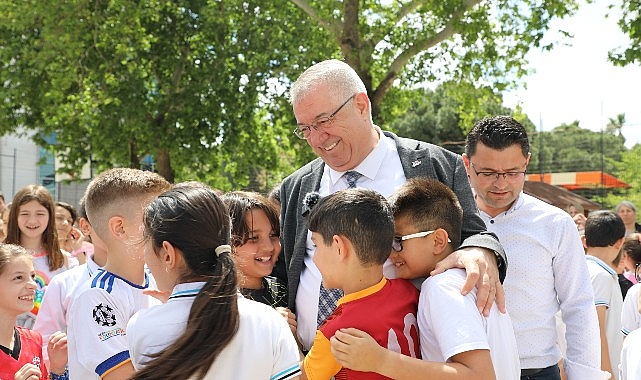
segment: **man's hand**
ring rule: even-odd
[[[360,330],[352,328],[339,329],[330,340],[332,353],[337,362],[344,367],[358,371],[363,371],[376,372],[378,366],[382,364],[386,356],[386,349],[382,347],[368,334]]]
[[[450,268],[464,268],[467,274],[466,281],[460,293],[466,296],[476,285],[477,289],[477,306],[480,313],[487,317],[495,300],[499,309],[502,313],[506,313],[505,304],[505,297],[504,290],[500,282],[496,257],[493,252],[487,249],[478,247],[465,247],[454,252],[438,263],[430,275],[435,275],[441,273]]]

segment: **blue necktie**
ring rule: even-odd
[[[323,287],[322,282],[320,286],[318,314],[317,317],[317,324],[319,327],[334,310],[337,302],[343,295],[343,291],[339,289],[327,289]],[[349,188],[355,188],[358,179],[363,175],[355,171],[348,171],[343,174],[347,182]]]

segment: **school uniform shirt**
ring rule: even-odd
[[[103,269],[99,269],[91,280],[78,285],[73,293],[71,307],[68,313],[68,333],[69,373],[71,379],[98,379],[114,369],[130,361],[130,357],[127,344],[126,329],[129,320],[137,311],[161,303],[152,297],[143,294],[144,290],[150,287],[150,277],[145,273],[143,285],[137,285]]]
[[[520,365],[516,340],[509,315],[500,313],[496,304],[492,305],[489,318],[480,314],[476,305],[476,288],[465,296],[461,295],[460,290],[465,282],[466,272],[461,269],[450,269],[438,275],[427,278],[422,284],[419,301],[418,320],[421,352],[423,360],[439,362],[448,362],[451,357],[464,352],[475,350],[489,350],[497,380],[511,380],[520,378]]]
[[[15,373],[26,364],[30,363],[39,367],[41,371],[41,379],[48,379],[48,372],[42,354],[42,338],[39,333],[22,327],[16,327],[14,331],[15,342],[14,345],[14,350],[16,350],[16,345],[20,345],[20,351],[17,359],[13,357],[10,353],[5,352],[4,347],[0,352],[0,380],[14,380]]]
[[[418,306],[418,291],[410,281],[400,279],[388,280],[384,277],[378,284],[354,293],[348,294],[338,300],[336,309],[319,328],[310,351],[304,360],[304,370],[308,379],[312,380],[333,378],[337,380],[350,379],[387,379],[387,377],[371,372],[361,372],[343,368],[333,357],[330,347],[330,340],[338,329],[352,327],[364,331],[374,338],[378,344],[387,349],[413,357],[419,357],[420,349],[416,314]]]
[[[38,331],[42,334],[43,340],[43,354],[46,360],[48,357],[46,347],[51,334],[57,331],[67,332],[68,318],[67,313],[71,303],[74,288],[79,284],[90,280],[100,267],[95,262],[92,257],[88,257],[86,263],[66,271],[55,276],[48,285],[33,329]]]
[[[560,308],[566,329],[567,355],[564,361],[564,367],[569,379],[604,379],[604,374],[600,369],[600,339],[598,321],[594,304],[593,292],[585,262],[585,254],[574,222],[567,212],[521,192],[509,210],[492,217],[481,210],[480,214],[489,231],[497,235],[506,253],[509,267],[504,283],[506,306],[513,324],[522,369],[545,368],[558,363],[562,355],[557,342],[555,314]]]
[[[285,319],[272,308],[264,304],[246,299],[239,295],[238,306],[240,320],[238,330],[227,346],[225,346],[208,371],[204,379],[261,379],[286,380],[300,375],[299,355],[297,344]],[[137,370],[142,369],[148,359],[147,355],[162,351],[184,333],[193,301],[205,283],[201,282],[179,284],[174,288],[167,303],[140,311],[131,318],[127,327],[127,333],[132,361]]]
[[[641,284],[634,284],[629,290],[623,302],[621,318],[621,331],[626,337],[631,332],[641,327],[641,314],[638,307],[639,301],[639,294],[641,290]]]
[[[606,306],[605,333],[607,338],[609,351],[610,360],[615,379],[619,379],[617,370],[620,359],[623,340],[623,336],[620,331],[621,321],[621,315],[623,302],[616,272],[607,264],[598,258],[590,255],[585,256],[594,292],[594,300],[595,306]]]
[[[641,379],[641,330],[636,330],[629,333],[623,343],[621,355],[620,372],[620,380],[637,380]]]

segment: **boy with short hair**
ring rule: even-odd
[[[371,190],[361,189],[349,189],[340,191],[321,199],[312,209],[309,216],[309,228],[316,250],[313,261],[321,272],[323,287],[343,289],[345,296],[338,301],[338,307],[319,327],[311,349],[303,362],[303,378],[316,379],[342,378],[357,379],[384,378],[375,374],[358,372],[341,367],[331,354],[329,341],[337,330],[346,327],[356,327],[372,335],[379,345],[415,358],[419,352],[419,342],[416,321],[418,293],[415,287],[407,280],[389,280],[383,277],[383,265],[389,256],[394,232],[393,221],[389,205],[383,196]]]
[[[48,338],[51,334],[57,331],[62,331],[66,333],[69,319],[68,312],[70,308],[74,290],[77,286],[89,280],[101,268],[105,265],[107,258],[107,252],[103,242],[92,232],[86,213],[84,197],[80,200],[79,209],[79,226],[82,232],[86,236],[92,236],[94,241],[94,247],[93,254],[87,257],[85,263],[55,276],[48,285],[33,329],[39,331],[43,337],[43,355],[46,361],[49,359],[45,349],[47,344]]]
[[[418,315],[422,360],[404,357],[371,344],[370,338],[361,332],[351,329],[339,331],[332,340],[332,350],[340,362],[351,368],[376,372],[395,379],[437,378],[442,379],[518,379],[520,372],[517,347],[510,316],[499,312],[497,306],[493,305],[488,318],[480,314],[476,306],[476,289],[464,296],[459,292],[465,280],[465,271],[461,269],[451,269],[430,278],[430,272],[459,245],[461,237],[462,209],[455,195],[448,187],[436,180],[425,178],[414,178],[409,180],[390,197],[395,223],[394,251],[390,257],[396,268],[397,277],[407,279],[420,279],[428,277],[421,286]]]
[[[129,355],[126,334],[127,321],[135,312],[156,303],[152,297],[143,294],[143,290],[149,289],[150,279],[144,271],[144,248],[142,230],[143,211],[150,201],[172,187],[165,179],[156,173],[126,168],[116,168],[102,173],[92,180],[85,193],[85,204],[88,217],[96,237],[103,242],[107,250],[107,259],[104,269],[100,269],[90,280],[79,285],[74,291],[68,324],[70,377],[76,379],[125,379],[135,373]]]
[[[598,317],[601,340],[601,369],[610,373],[617,380],[619,376],[619,364],[623,340],[623,336],[620,330],[623,301],[616,271],[609,265],[618,255],[624,242],[625,234],[625,226],[621,218],[612,211],[598,211],[590,213],[585,224],[585,234],[582,238],[586,251],[586,261],[594,293],[594,300]]]

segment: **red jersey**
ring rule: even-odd
[[[384,278],[378,284],[358,292],[346,295],[338,301],[336,309],[319,328],[311,350],[304,360],[304,369],[309,380],[334,378],[337,380],[350,379],[388,379],[387,377],[371,372],[360,372],[341,367],[336,361],[331,353],[329,340],[338,329],[352,327],[367,332],[383,347],[413,357],[420,357],[419,338],[417,322],[417,313],[419,293],[412,283],[403,279],[388,280]]]
[[[42,357],[42,335],[38,332],[20,327],[16,327],[21,346],[20,352],[18,360],[15,359],[10,355],[0,350],[0,380],[13,380],[15,373],[27,363],[31,363],[39,367],[41,371],[41,379],[48,379],[48,372]]]

